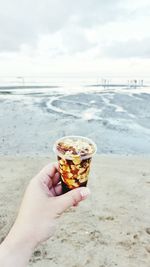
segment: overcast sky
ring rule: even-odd
[[[90,72],[105,73],[117,75],[135,75],[133,74],[150,75],[150,33],[149,29],[150,21],[150,0],[46,0],[0,0],[0,75],[33,75],[66,72]]]

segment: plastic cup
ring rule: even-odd
[[[59,139],[55,142],[53,149],[57,156],[58,162],[59,162],[59,166],[61,177],[61,181],[62,185],[63,193],[65,193],[71,190],[82,186],[86,186],[88,181],[88,176],[89,174],[92,157],[96,152],[97,148],[94,142],[90,139],[85,137],[79,136],[67,136]],[[65,144],[65,139],[66,141],[69,139],[75,142],[78,141],[83,141],[84,143],[84,149],[86,149],[86,142],[87,144],[87,149],[90,145],[92,151],[90,152],[84,153],[80,151],[80,153],[76,154],[69,154],[69,150],[65,150],[65,154],[63,148],[61,151],[61,144]]]

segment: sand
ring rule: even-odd
[[[65,213],[61,219],[59,228],[51,239],[36,249],[32,258],[29,266],[44,267],[66,266],[73,267],[112,267],[116,266],[125,267],[150,267],[150,157],[138,156],[131,156],[103,155],[94,157],[92,169],[89,181],[89,186],[92,192],[90,198],[86,201],[80,204],[79,208],[73,208]],[[31,177],[37,173],[43,165],[55,158],[51,157],[49,158],[14,157],[5,157],[0,157],[0,240],[3,240],[14,220],[20,203],[21,198],[27,184]]]

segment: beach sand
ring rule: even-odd
[[[146,156],[131,156],[103,155],[94,157],[89,183],[92,194],[88,200],[80,204],[78,208],[73,208],[66,212],[60,220],[60,225],[54,236],[48,241],[36,249],[30,262],[30,266],[43,267],[67,266],[72,267],[113,267],[117,266],[124,267],[150,267],[150,157]],[[54,157],[32,157],[6,157],[0,157],[0,240],[3,240],[14,220],[24,191],[29,180],[46,164],[50,161],[54,161]]]

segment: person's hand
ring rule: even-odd
[[[52,234],[56,223],[56,219],[69,207],[77,205],[79,202],[87,197],[89,193],[89,189],[84,187],[72,190],[66,194],[62,195],[62,187],[60,183],[60,174],[58,168],[58,163],[53,163],[55,164],[50,164],[45,167],[36,177],[32,179],[26,191],[20,210],[16,223],[18,228],[23,228],[23,232],[25,232],[34,240],[35,244],[37,244],[49,238]]]
[[[79,202],[85,199],[90,193],[88,188],[82,187],[72,190],[67,193],[62,195],[62,187],[60,183],[60,174],[58,168],[58,164],[54,163],[48,165],[37,174],[30,182],[25,193],[20,209],[18,216],[13,226],[4,243],[8,247],[12,247],[15,242],[20,248],[24,245],[24,249],[27,248],[26,255],[30,256],[31,252],[37,245],[43,241],[47,240],[53,233],[58,217],[68,208],[72,206],[77,206]]]

